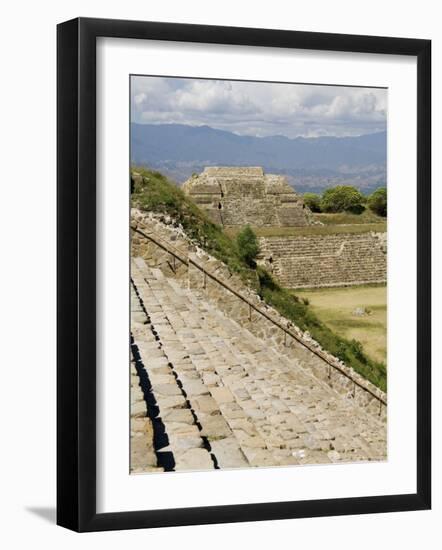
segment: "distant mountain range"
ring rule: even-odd
[[[193,172],[200,173],[205,166],[216,165],[261,166],[269,173],[285,174],[290,182],[299,192],[312,191],[320,191],[326,187],[339,184],[353,184],[367,194],[379,186],[386,186],[386,165],[387,137],[385,132],[353,137],[288,138],[283,136],[260,137],[239,135],[207,126],[192,126],[175,124],[154,125],[131,123],[131,163],[139,165],[145,165],[162,171],[179,183],[184,182]]]

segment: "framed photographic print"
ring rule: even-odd
[[[430,199],[430,58],[431,46],[428,40],[80,18],[58,25],[58,524],[77,531],[91,531],[429,509],[430,505]]]

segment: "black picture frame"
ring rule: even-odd
[[[81,18],[58,24],[57,33],[57,120],[58,239],[57,244],[57,347],[57,524],[79,532],[249,521],[417,510],[429,509],[431,505],[431,433],[430,310],[431,142],[431,44],[429,40],[212,26]],[[108,37],[270,47],[412,56],[417,58],[417,316],[417,450],[416,493],[367,497],[217,506],[110,513],[96,513],[96,322],[96,126],[96,37]]]

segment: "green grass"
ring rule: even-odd
[[[307,298],[312,309],[319,318],[336,333],[348,339],[356,339],[361,342],[365,351],[369,357],[378,362],[386,363],[386,332],[387,326],[386,305],[387,297],[385,285],[366,285],[362,286],[343,288],[330,288],[293,291],[300,298]],[[355,316],[353,313],[356,308],[365,308],[369,313],[363,316]]]
[[[385,218],[376,215],[367,208],[363,213],[359,214],[343,213],[335,213],[329,214],[323,213],[314,215],[315,220],[319,221],[324,225],[314,225],[302,227],[252,227],[257,236],[267,237],[290,236],[324,235],[339,234],[355,234],[369,232],[385,232],[387,229],[387,222]],[[224,230],[230,237],[235,237],[241,228],[235,227],[229,227]]]
[[[235,241],[225,234],[220,226],[212,222],[204,212],[174,183],[158,172],[136,167],[132,169],[144,177],[144,182],[142,186],[137,186],[131,197],[132,206],[143,210],[166,214],[172,217],[177,224],[181,224],[187,235],[198,243],[205,250],[224,263],[233,271],[239,274],[247,284],[256,284],[257,280],[255,270],[250,268],[240,256]]]
[[[136,171],[144,176],[144,183],[136,188],[132,196],[132,205],[141,209],[170,215],[177,223],[182,225],[187,235],[196,241],[205,250],[223,262],[234,272],[238,273],[243,281],[257,291],[266,302],[304,331],[309,331],[313,338],[319,342],[322,347],[345,362],[363,376],[382,389],[386,390],[386,370],[384,364],[373,360],[366,355],[359,341],[342,337],[319,318],[314,309],[291,292],[279,286],[267,271],[260,267],[255,269],[246,264],[239,251],[234,237],[236,233],[226,232],[219,226],[210,221],[206,214],[195,205],[175,184],[159,173],[138,167]]]
[[[317,225],[301,227],[252,227],[257,236],[262,237],[300,236],[321,235],[344,234],[356,234],[370,232],[386,232],[386,222],[373,223],[348,225]],[[228,227],[224,232],[234,238],[241,228],[235,227]]]
[[[353,214],[348,212],[336,213],[315,213],[314,218],[324,224],[329,225],[337,225],[344,224],[348,225],[371,224],[386,224],[386,218],[377,215],[367,208],[365,211],[360,214]]]
[[[344,337],[345,332],[331,323],[327,323],[323,316],[312,307],[313,297],[305,291],[291,291],[282,288],[274,282],[274,289],[268,283],[261,285],[260,293],[263,299],[278,310],[281,314],[290,319],[300,328],[304,331],[308,330],[313,338],[320,343],[322,347],[342,360],[365,378],[384,391],[386,391],[387,386],[386,367],[384,362],[371,357],[366,353],[364,345],[356,338],[354,333],[351,337]],[[301,298],[307,298],[307,304]],[[363,329],[360,334],[364,334]]]

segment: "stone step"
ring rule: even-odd
[[[241,467],[250,465],[242,453],[239,444],[223,418],[216,402],[212,399],[209,387],[205,384],[204,379],[195,365],[198,356],[203,354],[203,350],[198,345],[192,330],[200,327],[197,321],[198,316],[188,309],[184,310],[187,326],[191,328],[173,330],[168,320],[168,315],[176,315],[176,308],[183,313],[182,304],[172,291],[162,291],[154,288],[158,275],[154,270],[147,269],[141,274],[133,266],[132,271],[133,279],[142,298],[149,298],[150,293],[154,295],[163,292],[162,297],[163,311],[155,315],[154,326],[164,346],[171,342],[171,336],[175,335],[168,356],[192,410],[197,410],[198,421],[201,427],[201,433],[208,441],[212,449],[218,465],[223,468]],[[219,441],[227,438],[228,442]],[[223,448],[227,445],[228,452]],[[154,394],[157,389],[153,387]],[[193,304],[189,308],[193,310]]]
[[[151,388],[151,392],[155,400],[155,404],[158,409],[155,419],[163,425],[168,441],[163,439],[163,443],[157,450],[160,464],[165,461],[160,455],[167,453],[173,453],[175,470],[205,470],[214,468],[214,462],[204,443],[201,433],[186,399],[178,383],[174,372],[160,342],[156,339],[152,331],[153,325],[143,311],[145,322],[141,324],[132,318],[132,330],[135,342],[138,348],[142,364],[146,372]],[[145,403],[135,410],[132,406],[132,416],[137,412],[142,419],[146,416],[146,407]],[[151,298],[150,303],[154,303]]]
[[[284,286],[291,288],[306,286],[324,286],[338,284],[354,284],[364,282],[386,282],[386,252],[385,241],[378,234],[364,233],[358,234],[314,235],[282,238],[276,237],[260,238],[261,259],[272,258],[272,265],[273,273]],[[321,269],[317,269],[320,262]]]

